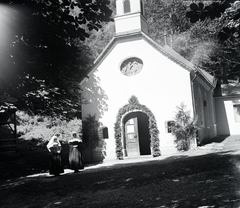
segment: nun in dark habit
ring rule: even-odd
[[[57,176],[64,172],[63,165],[62,166],[61,149],[62,149],[61,144],[59,140],[60,134],[58,133],[56,133],[50,140],[47,145],[47,148],[50,153],[50,172],[49,170],[50,175],[54,175]]]
[[[73,172],[78,172],[80,168],[81,169],[84,169],[83,159],[82,152],[82,139],[77,137],[77,133],[75,132],[72,133],[72,138],[68,141],[69,145],[69,168],[73,170],[75,171]]]

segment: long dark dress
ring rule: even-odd
[[[84,169],[83,159],[82,152],[82,142],[78,139],[72,139],[70,140],[69,141],[69,168],[75,171],[76,172],[80,169]]]
[[[60,150],[61,147],[57,146],[52,146],[50,149],[51,153],[50,151],[50,174],[53,175],[59,175],[59,174],[64,172],[63,165],[62,166],[62,161],[61,157]]]

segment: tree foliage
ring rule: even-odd
[[[239,49],[239,22],[239,8],[240,2],[235,0],[209,1],[196,1],[189,3],[186,1],[170,0],[172,1],[160,0],[162,1],[152,0],[146,3],[147,18],[149,22],[149,31],[150,35],[154,40],[163,45],[167,44],[171,46],[179,53],[188,60],[214,75],[222,82],[227,83],[229,79],[235,79],[239,80],[240,74],[239,70],[237,70],[240,66],[238,53]]]
[[[218,36],[221,41],[225,41],[233,36],[238,37],[240,33],[239,27],[240,11],[240,2],[235,0],[223,0],[218,2],[214,2],[209,5],[205,5],[202,2],[196,3],[195,2],[190,4],[190,10],[186,13],[186,17],[190,18],[191,23],[195,23],[198,21],[203,21],[207,19],[208,18],[212,20],[216,18],[222,18],[223,23],[222,28],[222,29],[218,34]]]
[[[208,71],[213,74],[218,78],[224,82],[222,83],[227,83],[229,79],[235,79],[239,80],[240,74],[238,68],[240,67],[239,56],[238,50],[239,52],[240,18],[240,2],[232,0],[222,0],[224,1],[214,2],[208,5],[204,5],[202,2],[196,3],[195,2],[190,4],[189,10],[185,16],[191,20],[189,21],[195,24],[191,28],[195,28],[199,25],[205,24],[205,27],[210,28],[215,28],[212,30],[212,34],[206,31],[200,27],[198,29],[199,34],[204,36],[208,35],[208,38],[204,41],[211,41],[215,44],[210,44],[213,46],[208,48],[208,54],[205,59],[198,61],[199,66],[204,68]],[[207,50],[203,50],[202,53]]]
[[[83,142],[85,146],[90,146],[93,150],[98,144],[100,139],[99,137],[98,130],[99,132],[100,122],[96,119],[96,115],[88,115],[88,116],[83,122]]]
[[[64,1],[46,0],[10,0],[0,5],[0,14],[5,21],[1,20],[1,25],[6,26],[9,32],[0,37],[1,39],[0,45],[3,49],[0,54],[1,67],[0,84],[1,95],[10,96],[16,98],[18,108],[30,110],[36,113],[45,114],[61,114],[66,111],[71,112],[77,112],[79,109],[80,88],[78,83],[85,74],[85,72],[94,58],[89,47],[83,41],[90,36],[93,31],[98,30],[102,27],[102,22],[107,22],[112,20],[111,16],[112,12],[109,7],[110,1],[103,0],[97,1],[93,0],[79,1],[74,1],[68,0]]]
[[[26,140],[38,140],[38,142],[45,143],[50,140],[51,137],[56,133],[60,133],[61,137],[60,138],[62,142],[67,143],[67,142],[71,137],[72,132],[74,131],[81,135],[82,131],[82,123],[80,119],[74,119],[67,121],[62,117],[62,118],[54,118],[47,116],[34,115],[30,115],[22,111],[17,111],[16,115],[17,119],[17,126],[18,124],[17,132],[19,139]]]
[[[159,43],[164,45],[166,41],[169,45],[171,41],[171,36],[182,33],[183,32],[187,30],[190,26],[189,22],[187,21],[186,20],[185,16],[187,8],[187,7],[182,0],[150,0],[152,1],[147,1],[146,6],[146,17],[148,21],[148,25],[149,31],[150,36]]]
[[[180,106],[177,106],[177,110],[176,114],[174,118],[174,124],[172,128],[172,133],[174,136],[175,137],[174,142],[176,143],[176,147],[178,151],[186,151],[190,149],[191,145],[191,144],[196,137],[197,125],[197,119],[191,117],[191,113],[188,109],[187,111],[187,106],[183,103],[181,103]]]
[[[226,8],[231,5],[228,2],[224,1],[220,2],[213,2],[212,4],[205,6],[203,2],[196,3],[194,2],[190,4],[190,12],[189,10],[186,14],[186,16],[191,19],[189,20],[193,23],[195,23],[200,20],[203,21],[207,18],[213,19],[221,17],[221,15],[226,9]]]
[[[1,26],[5,32],[0,35],[0,59],[1,64],[0,83],[0,95],[6,97],[13,96],[19,109],[27,109],[35,113],[53,115],[69,112],[73,113],[79,111],[80,96],[81,90],[78,83],[81,78],[85,76],[85,71],[90,67],[93,60],[102,50],[114,34],[114,24],[108,22],[112,20],[112,13],[114,1],[102,0],[97,1],[93,0],[76,1],[70,0],[59,1],[53,0],[4,0],[0,6]],[[239,78],[240,74],[238,70],[239,66],[238,56],[239,46],[239,2],[232,0],[215,1],[211,3],[193,2],[188,6],[183,0],[152,0],[145,3],[150,36],[160,44],[169,44],[178,52],[190,61],[215,75],[222,80]]]
[[[90,153],[91,161],[93,161],[93,152],[98,146],[101,150],[101,160],[105,158],[104,151],[105,141],[99,137],[99,129],[101,125],[101,123],[96,119],[96,115],[89,115],[86,118],[83,122],[83,133],[82,131],[83,139],[83,146],[85,150],[90,150]]]

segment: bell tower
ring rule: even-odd
[[[147,22],[145,17],[144,4],[144,0],[116,0],[116,16],[114,17],[115,23],[115,31],[116,35],[127,34],[141,31],[147,34]]]

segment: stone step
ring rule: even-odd
[[[177,148],[176,150],[175,146],[160,146],[161,154],[162,155],[169,155],[177,153]]]

